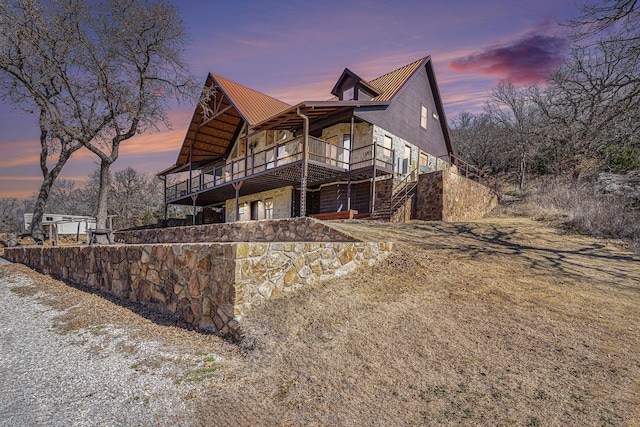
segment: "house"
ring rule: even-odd
[[[42,223],[45,235],[45,236],[49,236],[49,239],[56,235],[86,235],[89,229],[96,229],[96,219],[92,217],[73,215],[43,213]],[[31,224],[33,217],[33,213],[24,213],[24,230],[30,230]]]
[[[351,212],[365,218],[381,206],[376,197],[379,183],[392,177],[397,182],[422,173],[446,167],[453,161],[454,153],[431,59],[427,56],[369,81],[346,68],[330,91],[334,98],[322,101],[306,101],[291,105],[215,74],[209,74],[175,164],[158,174],[165,178],[165,204],[193,205],[194,214],[198,206],[216,213],[202,216],[204,222],[219,221],[227,222],[314,215],[339,212]]]

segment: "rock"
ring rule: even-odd
[[[603,192],[617,195],[632,199],[637,203],[640,203],[640,172],[632,172],[625,174],[599,173],[597,180],[597,186]]]

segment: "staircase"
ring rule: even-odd
[[[384,204],[383,206],[379,206],[369,218],[373,220],[390,220],[393,215],[401,208],[403,207],[407,200],[411,199],[415,195],[417,186],[417,172],[415,169],[405,177],[393,190],[391,199],[388,204]]]

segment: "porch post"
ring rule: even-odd
[[[197,194],[192,194],[191,197],[193,202],[192,221],[192,225],[196,225],[196,200],[198,196]]]
[[[248,134],[249,132],[248,125],[247,125],[245,133],[245,149],[244,170],[244,175],[246,178],[247,174],[249,149],[249,139]]]
[[[349,156],[348,179],[347,188],[347,210],[351,210],[351,167],[352,159],[351,157],[352,147],[354,147],[354,117],[352,113],[350,124],[350,141],[348,154]]]
[[[189,193],[193,192],[191,191],[192,179],[192,154],[193,142],[189,150],[189,179],[187,187],[187,192]]]
[[[240,181],[232,184],[235,190],[235,221],[238,222],[239,220],[239,191],[244,181]]]
[[[376,176],[377,152],[377,148],[376,150],[377,145],[375,139],[374,139],[372,151],[373,161],[373,165],[371,182],[370,197],[370,214],[374,214],[375,204],[375,180]]]
[[[308,165],[309,149],[308,145],[309,141],[309,120],[307,116],[301,112],[298,106],[298,115],[303,118],[303,163],[301,171],[301,183],[300,206],[300,216],[305,218],[306,214],[306,191],[307,185]]]
[[[163,175],[164,191],[164,215],[165,227],[167,226],[168,214],[167,194],[167,179],[166,174],[164,177]]]

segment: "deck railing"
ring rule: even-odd
[[[455,155],[451,154],[451,155],[442,156],[437,159],[447,164],[447,169],[451,168],[452,166],[457,168],[457,173],[460,175],[475,181],[480,182],[485,177],[482,171],[478,168],[461,159]]]
[[[266,149],[256,152],[251,151],[244,157],[235,159],[228,163],[209,169],[199,170],[197,174],[189,179],[167,187],[167,200],[173,200],[258,174],[291,163],[303,160],[303,137],[298,137],[293,139],[281,142]],[[353,149],[341,147],[324,140],[309,136],[309,160],[315,162],[346,171],[355,170],[373,165],[375,160],[376,167],[392,170],[393,166],[393,154],[391,149],[377,144],[371,144]]]

